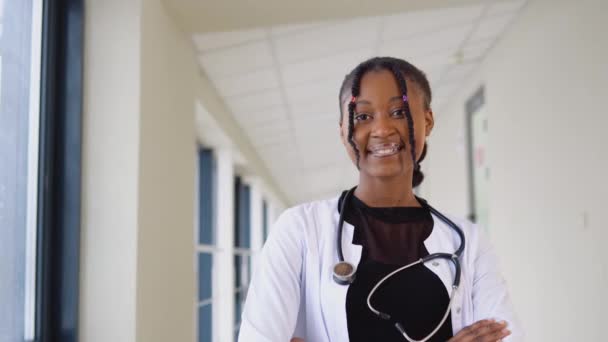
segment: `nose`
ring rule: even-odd
[[[388,137],[397,132],[394,120],[390,119],[388,114],[376,115],[373,121],[372,128],[371,132],[373,137],[382,138]]]

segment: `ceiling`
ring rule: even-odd
[[[427,73],[434,93],[433,106],[437,116],[460,84],[476,69],[486,53],[500,37],[524,5],[527,0],[489,1],[464,6],[435,8],[410,11],[387,15],[313,22],[304,24],[276,25],[233,31],[191,34],[197,50],[201,67],[208,76],[285,194],[293,204],[333,194],[356,183],[356,170],[348,158],[338,136],[338,90],[345,74],[362,61],[372,56],[387,55],[406,59]]]
[[[194,0],[165,0],[164,5],[176,18],[185,31],[191,33],[203,33],[245,29],[278,25],[340,19],[348,19],[356,17],[385,15],[391,13],[398,13],[417,10],[464,6],[481,3],[486,0],[340,0],[257,0],[253,1],[243,0],[228,0],[216,1]]]

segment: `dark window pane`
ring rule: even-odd
[[[199,189],[198,193],[199,203],[199,244],[214,244],[214,200],[213,202],[215,191],[215,161],[212,150],[206,149],[199,150]]]
[[[199,275],[198,273],[199,281],[199,301],[203,301],[212,297],[212,263],[213,261],[212,254],[206,253],[199,253],[198,259],[198,263]]]
[[[250,187],[242,183],[239,177],[235,177],[235,246],[239,248],[250,248]]]
[[[212,304],[210,304],[199,307],[198,314],[198,342],[212,342]]]

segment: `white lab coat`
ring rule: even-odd
[[[339,196],[332,199],[312,202],[288,209],[278,218],[264,247],[260,253],[249,289],[242,317],[239,342],[289,342],[292,337],[301,337],[307,342],[347,342],[348,338],[345,303],[348,286],[338,285],[332,278],[332,269],[337,260],[336,234],[339,218],[337,207]],[[463,328],[479,320],[491,318],[508,321],[512,335],[504,341],[523,341],[523,333],[513,312],[505,283],[497,267],[497,260],[487,239],[481,230],[469,221],[452,219],[462,229],[466,238],[466,244],[461,260],[462,274],[460,286],[456,293],[451,311],[452,328],[455,334]],[[459,238],[456,232],[437,217],[433,216],[435,227],[424,243],[429,253],[444,252],[453,253],[459,245]],[[345,222],[342,240],[344,259],[357,266],[361,256],[361,246],[352,244],[354,226]],[[439,259],[425,264],[441,279],[449,294],[452,288],[453,268],[448,260]]]

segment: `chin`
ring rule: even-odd
[[[389,178],[400,177],[405,174],[405,170],[402,165],[397,165],[392,166],[388,166],[374,167],[368,167],[361,170],[369,176],[376,178]]]

